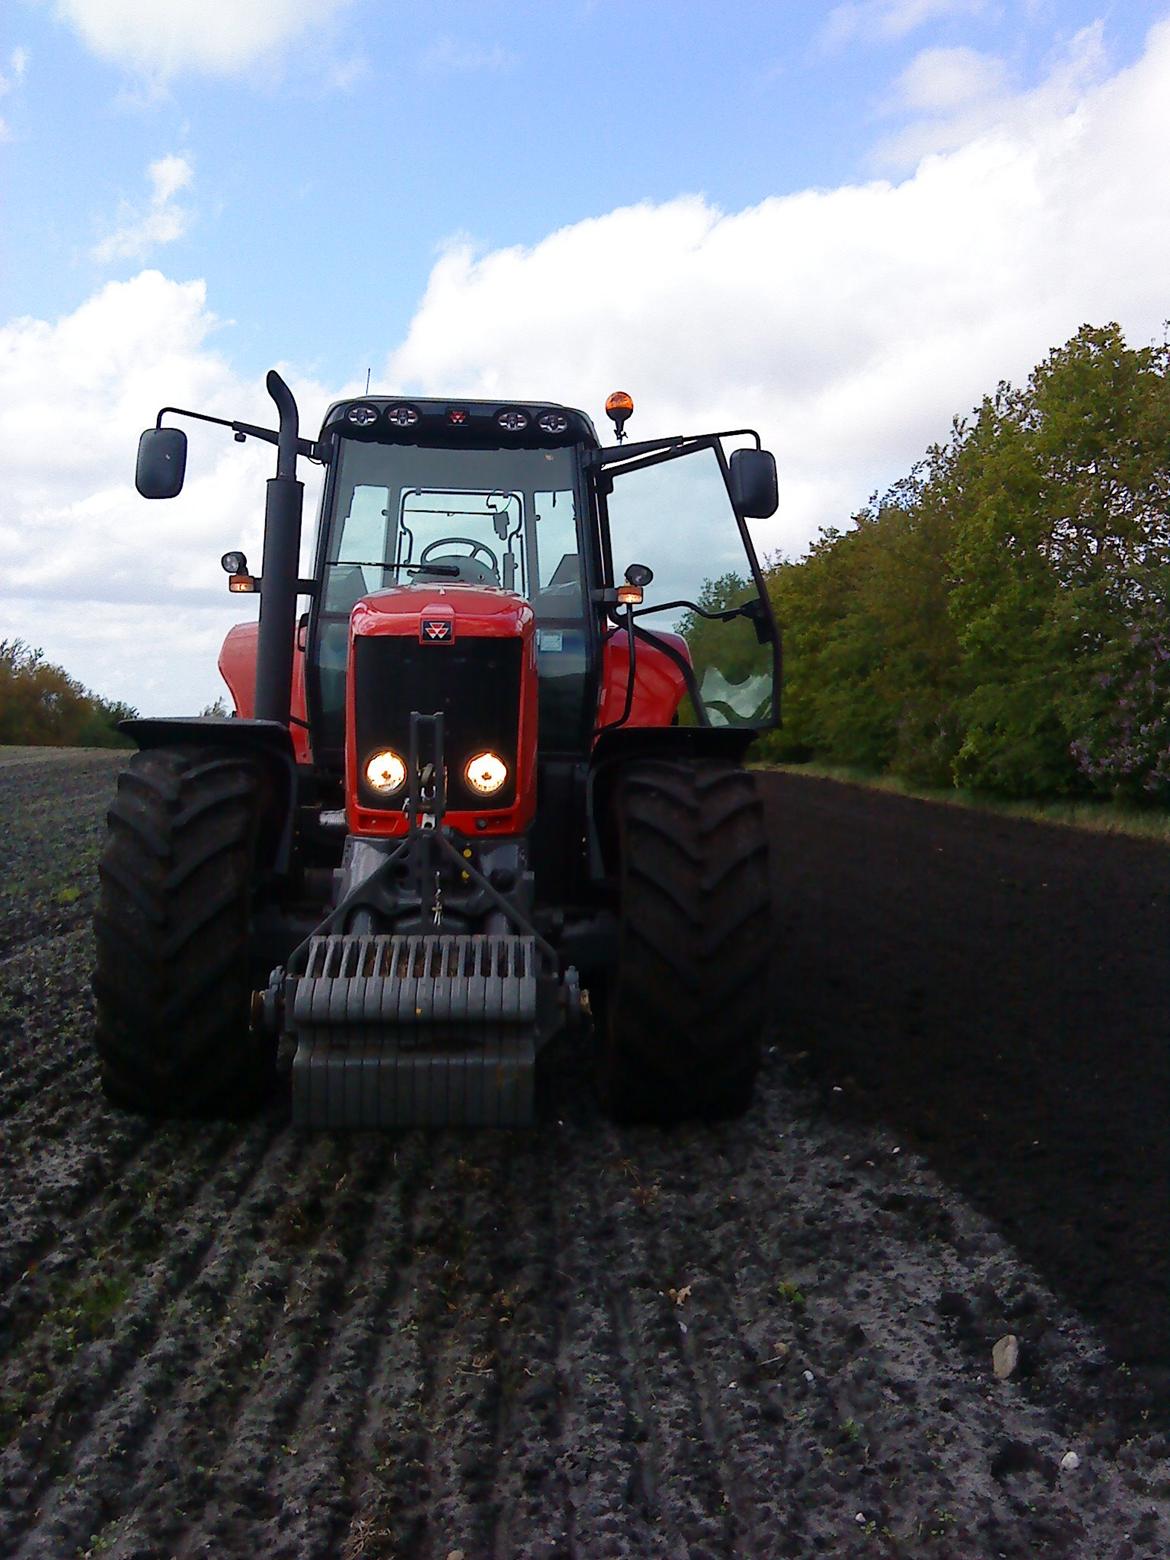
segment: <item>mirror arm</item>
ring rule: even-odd
[[[252,437],[279,447],[280,436],[279,432],[243,422],[224,419],[178,407],[168,406],[159,410],[155,426],[161,428],[165,414],[178,415],[231,429],[241,441],[246,437]],[[311,459],[320,459],[316,443],[297,437],[296,442],[296,453]]]
[[[756,603],[759,599],[754,597],[753,601],[736,607],[712,612],[700,608],[696,603],[685,600],[678,600],[645,606],[634,611],[635,617],[681,607],[685,608],[706,620],[726,622],[740,616],[754,617],[757,612]]]
[[[612,464],[619,460],[632,460],[646,454],[684,451],[688,445],[712,439],[751,438],[757,451],[762,448],[761,437],[757,430],[749,428],[730,430],[721,430],[712,434],[696,435],[679,435],[653,439],[632,444],[627,443],[588,449],[584,452],[584,463],[588,468]]]
[[[723,430],[716,436],[720,438],[749,437],[754,441],[754,446],[758,451],[763,447],[760,435],[757,430],[748,428],[734,430]]]

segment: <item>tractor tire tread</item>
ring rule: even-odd
[[[250,975],[248,953],[258,779],[247,758],[207,748],[164,747],[137,753],[119,779],[117,795],[109,810],[109,834],[99,868],[100,900],[94,922],[97,953],[95,974],[96,1042],[105,1093],[111,1102],[152,1116],[237,1116],[254,1108],[272,1088],[274,1059],[272,1043],[253,1033],[249,1023]]]
[[[750,1104],[767,1016],[767,972],[773,949],[766,832],[754,778],[744,770],[719,761],[646,760],[630,768],[615,791],[621,933],[618,969],[605,996],[600,1079],[607,1106],[619,1119],[671,1121],[690,1116],[717,1117],[740,1114]]]

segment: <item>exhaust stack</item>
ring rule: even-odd
[[[274,369],[267,374],[266,385],[279,413],[277,475],[267,482],[254,716],[290,726],[292,671],[304,485],[295,477],[298,448],[299,414],[292,391]]]

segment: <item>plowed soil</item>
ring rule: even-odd
[[[1002,820],[792,776],[762,776],[772,830],[777,901],[776,1031],[756,1104],[743,1122],[672,1130],[616,1129],[595,1108],[587,1047],[547,1056],[541,1124],[527,1133],[294,1134],[279,1102],[246,1124],[149,1124],[106,1107],[96,1085],[89,990],[94,864],[117,761],[107,756],[0,756],[0,1556],[502,1557],[883,1555],[1158,1557],[1170,1550],[1170,1445],[1166,1436],[1168,850]],[[1012,1334],[1020,1360],[1007,1380],[992,1371],[992,1346]]]

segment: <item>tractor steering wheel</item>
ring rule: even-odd
[[[468,546],[471,550],[469,559],[474,560],[477,554],[482,553],[488,561],[488,566],[499,578],[499,560],[490,548],[477,539],[460,536],[453,536],[439,539],[425,546],[419,556],[419,565],[423,564],[441,548],[445,548],[457,544]]]

